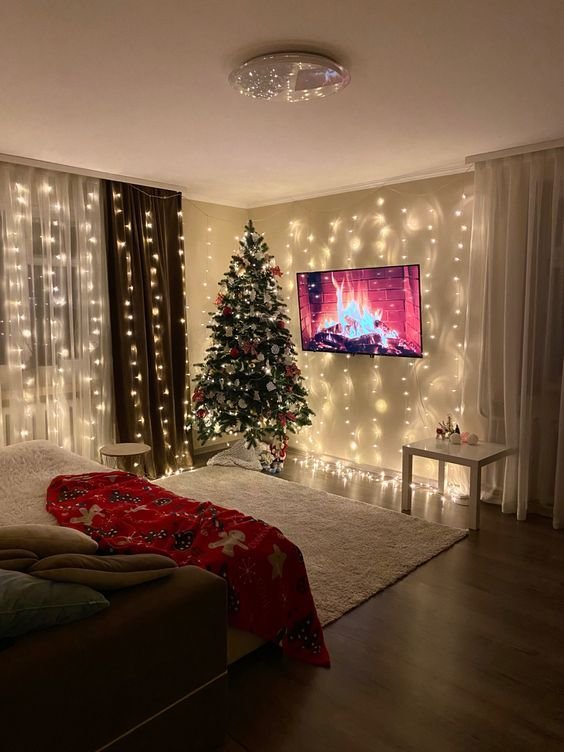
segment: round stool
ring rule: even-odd
[[[151,451],[151,446],[143,443],[125,442],[121,443],[108,444],[101,447],[99,451],[102,464],[104,464],[104,458],[112,458],[116,467],[119,460],[122,460],[125,466],[130,466],[129,472],[135,472],[142,475],[143,473],[138,471],[142,466],[142,462],[134,462],[135,457],[141,458]]]

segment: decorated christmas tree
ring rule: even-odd
[[[289,320],[276,277],[283,276],[262,236],[256,232],[253,223],[249,221],[237,253],[232,256],[229,268],[220,283],[220,291],[216,300],[217,310],[211,314],[211,342],[203,364],[198,364],[199,374],[193,395],[195,423],[200,440],[204,443],[211,438],[226,433],[242,433],[248,446],[257,447],[262,441],[270,446],[272,465],[278,464],[284,459],[288,432],[296,432],[300,427],[311,424],[312,412],[306,403],[307,393],[296,360],[296,350],[287,324]]]

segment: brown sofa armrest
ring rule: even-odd
[[[226,674],[226,587],[221,578],[195,567],[184,567],[174,571],[168,578],[112,593],[110,608],[84,620],[27,635],[0,652],[0,704],[2,719],[2,742],[6,749],[21,752],[93,752],[169,707]],[[224,707],[217,707],[213,722],[220,727],[225,717]]]

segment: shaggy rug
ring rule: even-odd
[[[467,531],[447,527],[320,491],[292,482],[237,467],[212,466],[160,480],[160,484],[178,494],[236,509],[280,528],[289,539],[299,546],[304,556],[312,589],[322,624],[328,624],[466,536]],[[100,464],[77,456],[44,441],[31,441],[0,449],[0,525],[39,523],[56,524],[55,519],[45,510],[45,492],[52,478],[60,474],[92,472],[103,469]]]
[[[234,467],[212,466],[160,480],[159,484],[178,494],[236,509],[277,527],[300,548],[304,556],[311,587],[322,624],[327,625],[465,537],[468,531],[448,527],[310,488],[296,483]]]

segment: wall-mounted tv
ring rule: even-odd
[[[421,301],[420,290],[420,269],[418,264],[298,273],[297,279],[302,347],[307,351],[412,357],[422,357]]]

